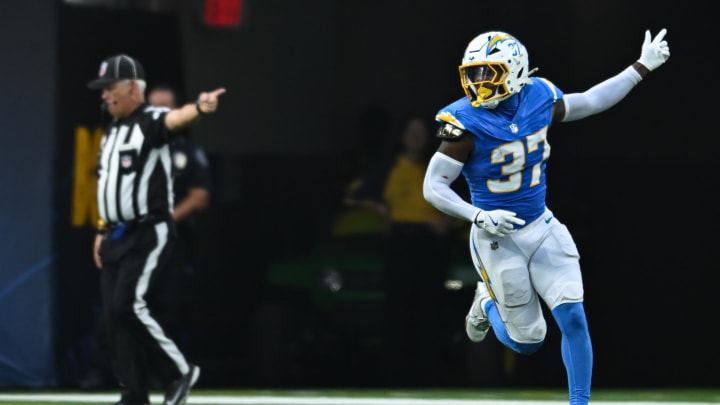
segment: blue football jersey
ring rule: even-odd
[[[515,97],[519,97],[515,115],[510,117],[482,107],[473,107],[465,96],[438,111],[435,119],[441,123],[448,123],[465,130],[474,138],[475,149],[464,165],[462,173],[468,184],[472,204],[484,210],[504,209],[514,212],[528,224],[543,214],[545,208],[546,186],[545,169],[550,153],[550,146],[547,139],[547,133],[552,121],[552,109],[555,102],[563,97],[563,92],[546,79],[534,77]]]

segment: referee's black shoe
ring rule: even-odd
[[[112,404],[115,405],[150,405],[150,401],[148,397],[143,398],[143,396],[134,395],[124,392],[121,396],[120,400]]]
[[[193,364],[189,364],[190,368],[188,373],[171,383],[165,393],[164,405],[183,405],[186,401],[191,387],[193,387],[199,378],[200,368]]]

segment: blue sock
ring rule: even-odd
[[[561,349],[563,361],[567,372],[570,405],[583,405],[588,404],[590,395],[593,361],[593,355],[591,341],[588,329],[583,303],[560,304],[552,313],[561,331]]]
[[[519,343],[512,340],[508,333],[504,323],[500,317],[494,302],[492,300],[488,300],[485,305],[484,309],[492,326],[492,328],[497,338],[501,343],[515,352],[525,355],[529,355],[534,353],[543,345],[544,341],[532,344]]]

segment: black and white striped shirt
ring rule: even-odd
[[[170,109],[163,107],[155,107],[146,103],[138,107],[129,117],[112,121],[102,139],[99,156],[97,194],[99,217],[108,224],[131,221],[148,216],[163,218],[171,216],[173,204],[171,155],[168,143],[170,134],[164,123],[164,116]]]

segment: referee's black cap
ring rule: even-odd
[[[100,64],[97,78],[87,83],[87,86],[91,89],[101,89],[108,85],[120,80],[132,79],[141,80],[145,80],[145,73],[143,68],[139,61],[132,57],[125,54],[119,54],[106,59]]]

